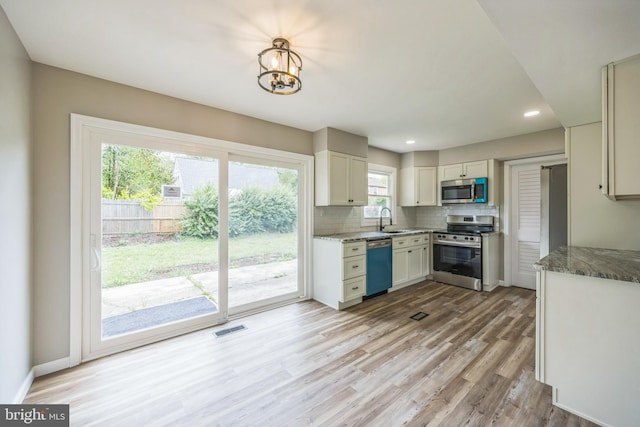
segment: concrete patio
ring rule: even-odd
[[[102,289],[102,318],[106,318],[127,313],[144,308],[152,307],[175,302],[204,295],[217,299],[218,291],[218,271],[190,275]],[[229,306],[232,307],[295,291],[297,287],[297,260],[286,261],[235,268],[229,270]]]

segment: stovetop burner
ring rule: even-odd
[[[443,234],[469,236],[475,236],[480,235],[484,232],[482,231],[465,231],[445,230],[434,230],[433,233],[436,234]]]

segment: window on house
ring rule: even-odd
[[[381,211],[385,207],[390,208],[391,214],[387,209],[382,213],[384,218],[388,218],[395,213],[394,192],[395,194],[395,176],[396,172],[395,168],[379,165],[369,164],[368,173],[368,205],[363,208],[362,225],[367,226],[375,225],[379,219]]]

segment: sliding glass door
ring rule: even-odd
[[[220,214],[226,199],[226,154],[204,149],[184,149],[179,143],[154,141],[142,136],[95,132],[89,138],[85,168],[88,211],[85,239],[89,274],[85,291],[85,326],[84,355],[97,356],[225,321],[227,314],[226,287],[221,287],[221,263],[226,265],[226,253],[221,254],[221,228]]]
[[[303,281],[300,276],[300,244],[299,218],[300,210],[299,165],[234,156],[229,164],[229,266],[228,281],[229,307],[231,313],[254,309],[280,301],[303,295]]]
[[[111,128],[84,126],[81,139],[75,185],[80,194],[77,229],[81,256],[77,259],[83,274],[77,279],[81,287],[81,359],[87,360],[223,322],[234,316],[297,300],[305,295],[309,272],[305,262],[309,254],[311,198],[309,174],[312,157],[290,160],[271,151],[260,159],[235,144],[214,144],[185,136],[160,137],[149,134],[160,130],[138,132]]]

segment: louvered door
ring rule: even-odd
[[[540,164],[533,165],[520,165],[512,167],[512,197],[514,208],[512,212],[512,222],[515,234],[512,261],[512,285],[535,289],[535,271],[532,265],[539,259],[540,251],[540,206],[541,196],[540,173]]]

